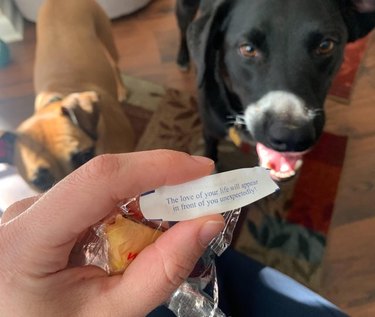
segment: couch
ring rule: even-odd
[[[111,19],[118,18],[118,17],[132,13],[140,9],[149,3],[152,0],[96,0],[103,8]],[[35,22],[40,5],[42,4],[44,0],[13,0],[17,6],[24,18],[30,21]]]

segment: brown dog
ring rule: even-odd
[[[18,127],[16,132],[0,132],[0,162],[14,164],[23,178],[33,187],[41,192],[50,188],[53,184],[96,155],[104,153],[115,153],[132,151],[134,147],[134,137],[130,122],[121,109],[121,103],[126,97],[126,90],[122,83],[117,65],[118,56],[113,39],[109,20],[104,12],[94,0],[69,0],[59,1],[47,0],[40,9],[37,25],[37,44],[34,74],[34,83],[37,96],[35,103],[35,113]]]

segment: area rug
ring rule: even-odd
[[[236,229],[233,245],[239,251],[265,264],[273,267],[287,274],[315,290],[319,291],[320,269],[325,247],[326,237],[332,214],[337,189],[345,154],[346,138],[325,132],[318,145],[306,156],[299,174],[292,181],[280,183],[280,192],[243,209],[240,221]],[[203,141],[201,137],[201,124],[198,116],[196,99],[188,94],[172,89],[167,89],[155,84],[130,77],[124,76],[124,81],[130,92],[130,96],[125,109],[138,135],[137,151],[162,148],[172,149],[195,154],[203,154]],[[257,165],[258,160],[254,149],[241,151],[229,141],[223,141],[219,148],[219,157],[220,163],[217,167],[219,171]]]
[[[311,288],[319,292],[320,288],[321,266],[325,248],[327,235],[333,211],[335,199],[344,159],[347,141],[346,137],[325,133],[314,150],[306,155],[300,173],[291,181],[279,184],[281,191],[276,195],[267,198],[246,208],[245,215],[242,219],[235,245],[238,250],[259,261],[283,272]]]

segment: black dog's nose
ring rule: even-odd
[[[33,185],[37,187],[40,191],[45,191],[49,189],[53,186],[55,182],[55,178],[54,177],[47,168],[42,167],[37,170],[37,171],[33,180],[32,181]]]
[[[273,123],[268,129],[267,133],[268,137],[268,146],[273,149],[280,152],[301,152],[306,150],[310,148],[315,142],[315,134],[314,130],[312,126],[308,124],[291,124]]]

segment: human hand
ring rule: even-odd
[[[98,156],[68,176],[43,195],[23,200],[11,206],[4,214],[0,228],[0,316],[11,316],[143,316],[168,299],[172,293],[188,276],[211,239],[218,234],[223,227],[223,218],[219,215],[210,216],[179,223],[163,234],[156,242],[145,248],[129,266],[123,275],[108,277],[105,272],[96,267],[83,267],[67,268],[68,258],[78,236],[86,229],[106,216],[119,201],[161,186],[181,183],[210,174],[214,166],[213,162],[209,159],[193,157],[183,153],[163,150],[145,152]]]

